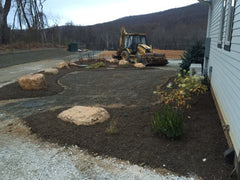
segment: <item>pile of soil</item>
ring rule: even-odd
[[[195,174],[205,179],[228,179],[233,166],[224,162],[223,153],[228,147],[223,133],[218,115],[210,92],[206,93],[208,94],[193,97],[192,109],[184,112],[185,122],[185,134],[179,139],[173,140],[157,136],[152,129],[151,118],[155,112],[160,110],[162,105],[142,106],[132,107],[106,108],[111,117],[109,121],[92,126],[77,126],[73,124],[65,122],[57,118],[57,115],[65,109],[59,109],[55,111],[50,111],[44,112],[27,117],[25,120],[28,126],[31,127],[32,133],[36,133],[42,139],[62,145],[76,145],[83,149],[87,150],[94,155],[99,155],[115,157],[141,165],[146,165],[155,168],[165,168],[181,175]],[[107,133],[106,130],[114,123],[117,129],[116,133]]]

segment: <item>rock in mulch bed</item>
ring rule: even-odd
[[[79,106],[75,106],[62,112],[58,115],[58,118],[64,121],[76,124],[77,125],[93,125],[98,123],[102,123],[107,120],[108,120],[110,116],[108,112],[103,108],[99,107],[93,107]]]
[[[44,74],[38,73],[37,74],[31,75],[27,75],[23,76],[18,79],[18,82],[22,89],[27,90],[38,90],[45,89],[47,88],[46,83],[45,77]]]
[[[43,72],[46,74],[55,75],[59,73],[58,69],[54,68],[51,68],[47,69]]]
[[[10,84],[1,88],[0,89],[0,100],[17,99],[26,98],[30,98],[48,96],[54,95],[58,93],[59,93],[65,89],[62,87],[57,83],[58,79],[65,75],[67,70],[61,70],[61,71],[59,74],[55,75],[51,75],[45,74],[46,86],[46,88],[45,89],[35,90],[23,90],[20,86],[18,82]]]

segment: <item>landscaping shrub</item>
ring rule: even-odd
[[[109,134],[117,134],[118,132],[118,130],[116,121],[112,121],[114,122],[111,122],[108,128],[107,127],[105,132]]]
[[[89,69],[96,69],[102,67],[104,67],[106,65],[102,62],[97,62],[99,63],[92,64],[87,67]]]
[[[156,94],[160,95],[160,99],[167,105],[171,105],[176,108],[182,108],[186,107],[187,109],[190,108],[190,104],[188,104],[188,102],[191,98],[191,96],[196,95],[202,94],[206,93],[207,89],[207,85],[202,84],[202,79],[203,81],[204,77],[199,77],[195,75],[191,78],[188,71],[187,74],[184,70],[184,75],[178,74],[174,81],[169,83],[167,86],[167,90],[163,90],[163,92],[160,88],[159,90],[154,92]]]
[[[181,72],[182,74],[184,70],[187,71],[189,71],[189,66],[190,68],[191,63],[199,63],[203,65],[204,55],[204,53],[205,47],[204,47],[202,42],[201,41],[197,41],[197,42],[192,45],[194,46],[192,46],[185,51],[183,55],[182,57],[181,55],[182,63],[180,64]]]
[[[163,106],[161,113],[157,112],[155,114],[152,121],[152,124],[154,131],[160,135],[164,135],[169,138],[175,138],[181,136],[183,133],[184,126],[184,122],[183,113],[178,109],[172,108],[171,106],[165,105],[167,106]]]

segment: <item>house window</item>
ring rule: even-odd
[[[234,14],[235,10],[236,0],[229,0],[228,4],[226,5],[228,5],[228,9],[227,24],[225,38],[225,44],[224,49],[230,51],[231,42],[232,36],[233,23],[234,19]]]
[[[227,0],[223,0],[222,3],[222,9],[221,13],[220,26],[219,31],[218,46],[220,48],[222,48],[223,32],[224,28],[225,17],[226,7]]]

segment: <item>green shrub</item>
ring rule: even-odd
[[[114,121],[110,123],[109,127],[107,127],[105,132],[109,134],[117,134],[118,132],[117,124],[116,121]]]
[[[97,62],[99,63],[92,64],[87,67],[89,69],[96,69],[100,67],[104,67],[106,65],[102,62]]]
[[[181,55],[182,63],[180,65],[181,70],[182,74],[185,69],[186,72],[189,71],[189,68],[192,62],[193,63],[199,63],[203,65],[204,55],[204,53],[205,47],[204,47],[202,42],[201,41],[197,41],[197,42],[192,45],[194,46],[192,46],[185,51],[183,55],[182,57]]]
[[[125,65],[121,65],[121,67],[126,68],[130,67],[129,66],[129,64],[123,64]]]
[[[202,83],[202,82],[204,78],[203,76],[199,77],[196,74],[192,77],[189,76],[190,72],[185,72],[185,70],[184,69],[184,74],[182,75],[179,73],[175,78],[173,82],[170,82],[166,87],[168,88],[165,90],[161,90],[161,88],[159,88],[155,91],[152,93],[157,94],[158,94],[161,101],[166,105],[170,105],[174,107],[175,108],[187,108],[187,109],[191,107],[189,101],[193,96],[206,93],[208,89],[206,85]]]
[[[155,132],[160,135],[164,135],[169,138],[175,138],[181,136],[183,133],[184,125],[184,121],[183,114],[179,109],[175,109],[169,106],[163,106],[161,113],[157,112],[155,114],[152,121],[152,125]]]

